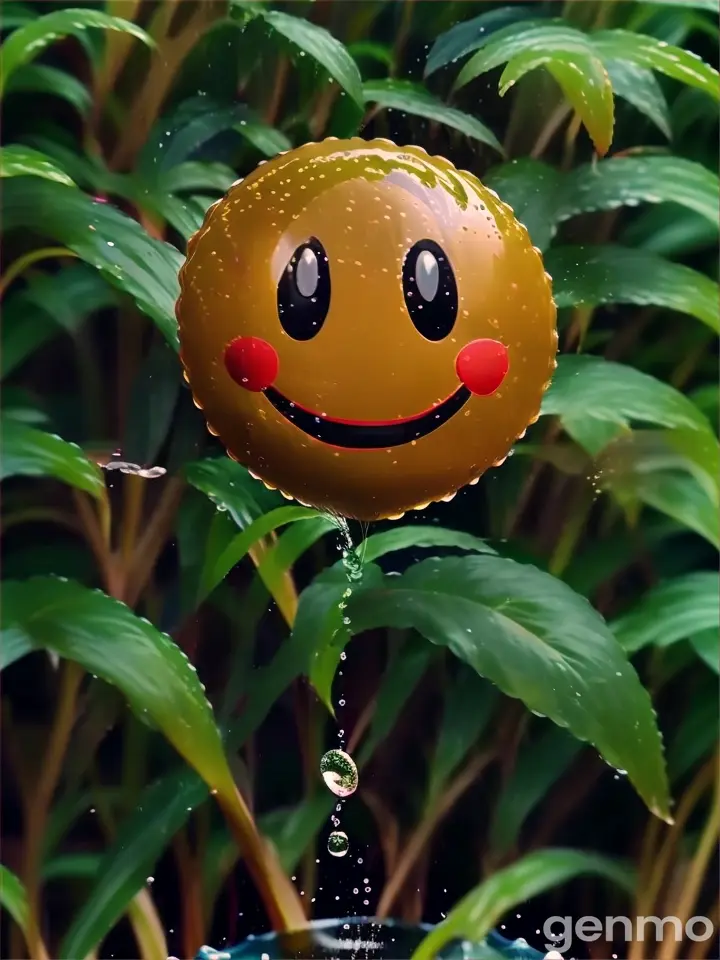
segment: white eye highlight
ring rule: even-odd
[[[303,297],[310,297],[314,295],[318,287],[319,275],[319,269],[317,257],[313,250],[307,246],[303,251],[297,263],[295,274],[295,279],[298,291]]]
[[[439,267],[436,259],[432,252],[425,250],[420,253],[417,259],[416,264],[415,278],[418,291],[425,301],[430,302],[434,299],[437,293],[439,285]]]

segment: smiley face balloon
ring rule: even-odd
[[[331,139],[282,154],[254,171],[209,210],[203,225],[189,243],[177,308],[182,358],[195,401],[232,456],[268,485],[305,504],[361,520],[389,518],[449,497],[503,459],[536,416],[556,362],[556,309],[541,257],[511,209],[472,175],[416,147],[401,148],[386,140]]]

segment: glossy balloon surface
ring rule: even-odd
[[[177,309],[183,364],[197,404],[232,456],[263,481],[306,504],[363,520],[391,517],[447,497],[503,459],[537,413],[554,368],[557,345],[555,304],[540,255],[509,207],[475,177],[415,147],[399,147],[388,141],[351,139],[308,144],[260,166],[209,210],[203,225],[189,244]]]

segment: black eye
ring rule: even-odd
[[[297,340],[310,340],[320,331],[329,310],[331,292],[330,275],[327,255],[322,245],[316,238],[312,237],[297,248],[283,272],[278,284],[277,303],[280,323],[289,336]]]
[[[428,340],[438,341],[448,336],[454,325],[457,313],[458,301],[456,281],[448,257],[440,246],[432,240],[424,239],[416,243],[408,252],[403,265],[402,276],[404,298],[410,316],[417,330]]]

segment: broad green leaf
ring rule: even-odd
[[[491,130],[484,124],[471,115],[443,103],[427,92],[421,85],[399,80],[387,79],[366,82],[363,86],[363,95],[366,103],[374,103],[381,107],[395,109],[411,115],[421,116],[440,123],[457,130],[469,137],[491,146],[502,154],[503,148]]]
[[[29,910],[26,893],[23,884],[17,876],[4,866],[0,864],[0,905],[6,910],[21,929],[26,931],[29,917]]]
[[[612,766],[627,770],[631,781],[654,814],[668,817],[668,797],[661,742],[648,695],[605,622],[585,600],[560,581],[534,567],[503,558],[482,555],[430,560],[415,564],[401,577],[388,577],[381,588],[371,588],[349,598],[347,611],[353,633],[385,626],[416,629],[432,642],[446,647],[508,695],[522,700],[530,710],[548,717],[580,739],[591,742]],[[633,738],[628,738],[627,729],[634,729]]]
[[[244,467],[226,456],[205,459],[187,464],[184,471],[188,482],[211,499],[219,509],[227,510],[237,526],[242,530],[263,514],[285,502],[281,495],[275,491],[268,490],[260,481],[254,479]]]
[[[630,61],[604,58],[605,67],[609,75],[614,95],[625,100],[646,117],[669,139],[672,135],[668,105],[661,87],[654,75],[651,71]]]
[[[273,29],[299,48],[302,54],[307,54],[317,61],[357,104],[363,106],[362,82],[360,74],[356,64],[344,45],[325,29],[312,22],[301,17],[292,16],[277,10],[264,8],[259,12],[262,17]]]
[[[77,109],[79,113],[84,115],[92,104],[92,98],[89,89],[71,74],[57,68],[43,64],[28,63],[19,68],[11,77],[7,87],[7,92],[28,93],[57,96],[65,100]]]
[[[43,866],[42,873],[43,879],[47,882],[60,879],[93,879],[97,874],[101,859],[100,854],[84,853],[77,853],[58,856],[46,862]]]
[[[680,718],[679,725],[670,738],[667,752],[668,766],[673,782],[677,782],[702,759],[717,749],[720,726],[720,701],[717,695],[717,681],[713,678],[710,682],[695,690],[688,699],[687,706]]]
[[[585,421],[601,421],[628,430],[631,423],[647,423],[670,428],[688,428],[693,430],[711,432],[710,424],[697,407],[686,397],[673,387],[632,367],[589,355],[568,355],[558,357],[558,366],[550,387],[543,397],[541,415],[557,415],[569,431],[582,444],[586,435],[581,431]],[[587,448],[593,456],[600,450],[588,443]],[[611,436],[603,435],[600,449]]]
[[[491,843],[494,851],[502,855],[508,853],[517,843],[523,826],[528,816],[542,801],[550,789],[565,772],[581,750],[582,744],[566,731],[545,723],[539,728],[539,735],[523,738],[514,768],[495,801],[490,830]]]
[[[146,621],[137,617],[123,604],[98,591],[91,590],[75,582],[52,577],[37,577],[24,581],[5,581],[3,587],[3,635],[9,639],[21,637],[27,650],[44,649],[79,663],[88,671],[121,690],[139,717],[154,722],[184,758],[212,787],[227,788],[230,776],[223,749],[211,709],[195,672],[182,652],[171,640]]]
[[[429,773],[428,803],[432,804],[437,800],[448,780],[483,735],[499,699],[496,689],[463,664],[459,664],[457,675],[448,685],[445,694],[444,711]]]
[[[2,12],[2,20],[0,23],[0,28],[4,32],[12,30],[36,18],[38,14],[27,3],[19,2],[15,0],[4,0]]]
[[[153,40],[142,28],[127,20],[93,9],[85,8],[59,10],[33,20],[13,31],[0,48],[0,91],[3,88],[11,74],[22,65],[38,56],[41,51],[57,40],[67,36],[82,36],[85,31],[92,28],[123,32],[131,35],[149,46],[154,46]]]
[[[444,920],[429,933],[412,955],[412,960],[433,960],[447,943],[456,939],[475,941],[483,940],[504,915],[514,908],[551,889],[582,875],[593,875],[605,878],[627,890],[632,890],[633,883],[626,868],[617,862],[594,854],[574,850],[548,849],[534,852],[493,875],[471,891],[457,904]]]
[[[178,164],[164,174],[163,181],[164,188],[171,193],[200,190],[215,190],[224,194],[237,179],[236,175],[232,168],[222,163],[207,163],[190,161]]]
[[[124,459],[132,463],[147,465],[153,464],[168,436],[181,387],[181,374],[177,355],[164,340],[158,338],[151,348],[138,369],[129,394],[125,430],[121,446]]]
[[[0,480],[15,476],[52,477],[86,492],[97,499],[105,496],[105,485],[102,473],[98,466],[90,461],[80,447],[59,437],[13,419],[3,418],[1,435]]]
[[[720,629],[720,580],[716,572],[696,571],[665,582],[650,590],[631,611],[614,621],[611,626],[619,642],[629,654],[649,645],[664,647],[707,630],[714,630],[716,638]]]
[[[545,259],[547,269],[553,278],[553,294],[559,308],[582,304],[590,306],[607,303],[625,303],[663,307],[693,316],[710,326],[715,332],[720,332],[720,300],[717,284],[702,274],[685,266],[667,261],[644,251],[608,245],[594,246],[558,247],[548,252]]]
[[[141,795],[137,807],[120,828],[116,837],[101,859],[96,874],[97,880],[92,890],[73,920],[62,944],[59,955],[65,957],[86,957],[95,946],[100,943],[124,913],[135,894],[144,887],[163,851],[188,818],[190,810],[205,800],[208,794],[207,787],[194,773],[184,768],[147,787]]]
[[[367,537],[357,548],[364,562],[369,563],[389,553],[408,549],[413,550],[438,547],[453,548],[482,553],[495,554],[495,550],[484,541],[470,534],[446,528],[419,524],[397,527]]]
[[[390,67],[393,62],[393,52],[388,46],[372,41],[361,41],[351,43],[347,46],[348,51],[356,61],[364,58],[376,61]]]
[[[669,259],[684,258],[691,254],[717,246],[717,227],[705,218],[673,203],[664,203],[659,206],[646,209],[626,226],[619,239],[627,247],[641,247],[647,251]]]
[[[575,51],[528,49],[510,59],[500,79],[499,89],[502,97],[523,76],[540,67],[545,67],[559,85],[564,95],[584,124],[599,154],[606,154],[612,141],[614,122],[613,92],[608,72],[599,58],[585,52]]]
[[[613,477],[611,483],[604,477],[606,486],[624,505],[632,507],[638,503],[643,503],[662,513],[699,534],[716,547],[720,549],[720,521],[716,499],[709,495],[705,485],[700,483],[691,472],[677,470],[660,470],[651,472],[626,473],[619,477]]]
[[[714,13],[718,13],[718,0],[641,0],[655,6],[669,6],[681,8],[687,8],[703,10]]]
[[[626,30],[615,29],[598,31],[591,36],[592,44],[603,58],[631,61],[643,67],[663,73],[687,85],[704,91],[716,100],[720,100],[720,75],[717,70],[701,60],[696,54],[652,37]]]
[[[610,159],[596,164],[583,165],[572,172],[564,181],[559,219],[564,220],[587,212],[612,209],[623,206],[634,206],[640,203],[656,203],[671,202],[696,212],[717,226],[720,221],[720,182],[717,175],[700,164],[679,157],[667,156],[649,156]]]
[[[423,76],[428,77],[439,69],[486,45],[491,39],[495,32],[511,24],[538,16],[539,12],[533,7],[514,3],[513,5],[487,11],[474,18],[457,23],[446,32],[437,37],[428,56]]]
[[[234,129],[238,132],[261,153],[267,157],[273,157],[279,153],[292,149],[293,144],[283,132],[267,125],[256,119],[249,118],[239,123]]]
[[[516,217],[529,231],[532,241],[540,250],[545,250],[556,233],[558,217],[558,212],[562,207],[562,192],[564,188],[564,176],[558,170],[538,160],[524,158],[511,161],[491,170],[484,178],[485,184],[497,192],[501,199],[512,207]]]
[[[317,515],[302,523],[294,524],[280,535],[278,539],[267,551],[258,567],[258,574],[270,593],[275,596],[279,588],[282,578],[302,555],[328,532],[337,530],[337,523],[330,518],[322,515]]]
[[[546,24],[533,20],[511,25],[500,30],[466,63],[455,81],[454,90],[461,88],[478,76],[506,63],[516,57],[536,52],[544,55],[561,54],[578,54],[591,57],[597,54],[593,45],[585,34],[559,21],[551,21]]]
[[[13,144],[5,147],[0,147],[0,177],[32,176],[43,178],[70,186],[74,186],[73,180],[42,153],[29,147],[19,144]]]
[[[133,297],[138,307],[152,319],[173,348],[178,349],[177,325],[175,317],[175,303],[180,290],[177,275],[183,259],[180,253],[168,244],[153,239],[134,221],[109,205],[94,201],[80,190],[35,177],[19,177],[8,180],[3,189],[3,228],[5,232],[22,227],[61,243],[100,271],[110,284]]]

